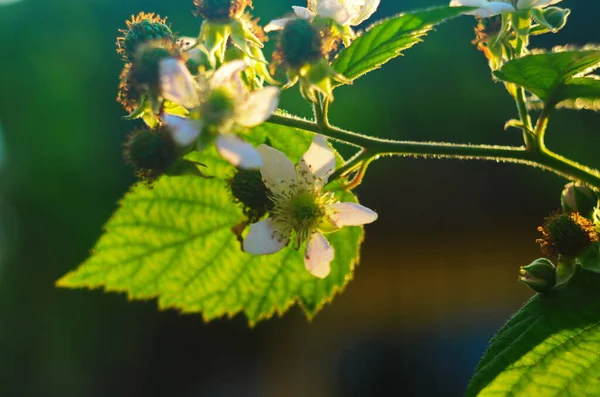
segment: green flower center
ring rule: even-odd
[[[293,219],[299,224],[315,224],[324,214],[324,210],[322,206],[318,201],[312,192],[306,191],[308,192],[303,192],[294,197],[291,203],[291,211]]]
[[[281,193],[271,197],[274,204],[272,212],[271,212],[274,219],[295,232],[296,245],[301,245],[319,225],[325,215],[325,208],[329,201],[329,195],[321,195],[319,191],[312,190],[296,191],[292,188],[290,191]]]
[[[229,90],[221,88],[212,91],[203,106],[202,113],[203,118],[208,125],[222,125],[233,116],[235,103],[235,99]]]

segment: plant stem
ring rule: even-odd
[[[582,182],[600,191],[600,172],[579,164],[552,152],[544,147],[537,150],[529,151],[522,147],[459,144],[439,142],[419,142],[387,140],[363,135],[331,126],[320,126],[314,122],[279,113],[269,119],[270,123],[291,127],[323,135],[338,141],[365,149],[370,156],[383,155],[389,155],[405,157],[444,158],[470,160],[486,160],[507,163],[522,164],[547,170],[571,180]]]

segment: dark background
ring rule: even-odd
[[[379,211],[380,220],[368,228],[361,264],[346,291],[309,324],[298,309],[249,329],[243,317],[204,324],[200,316],[157,311],[155,302],[128,302],[124,295],[54,289],[53,282],[85,259],[120,197],[135,180],[121,157],[121,145],[132,124],[121,119],[124,113],[114,99],[121,62],[113,49],[117,30],[132,13],[151,10],[169,16],[176,32],[195,36],[200,22],[191,15],[192,1],[124,0],[27,0],[0,7],[0,122],[5,135],[0,137],[0,152],[5,154],[0,184],[0,397],[109,396],[458,396],[464,391],[469,377],[495,330],[532,294],[516,281],[518,268],[539,256],[536,227],[545,215],[558,207],[563,180],[551,174],[517,165],[440,160],[384,159],[374,164],[358,192],[364,204]],[[331,119],[338,125],[377,136],[404,139],[520,145],[518,130],[503,131],[503,123],[517,113],[501,84],[492,84],[485,58],[470,44],[474,19],[465,17],[439,27],[426,41],[350,87],[339,88]],[[549,146],[590,165],[600,168],[598,114],[562,111],[555,114],[549,133]],[[534,45],[548,47],[560,44],[598,42],[599,2],[566,0],[561,4],[574,10],[568,25],[560,34],[534,39]],[[444,4],[443,0],[383,0],[377,18],[410,9]],[[255,12],[264,22],[288,12],[293,0],[255,0]],[[295,88],[284,93],[282,108],[307,116],[311,113]]]

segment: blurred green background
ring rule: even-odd
[[[167,15],[175,30],[184,35],[196,35],[200,22],[191,15],[192,1],[126,0],[25,0],[0,7],[0,170],[0,396],[54,397],[107,396],[460,396],[491,335],[532,293],[516,281],[518,268],[541,255],[535,244],[536,228],[546,214],[558,207],[563,180],[551,174],[521,166],[440,160],[384,159],[372,165],[366,182],[357,190],[364,204],[379,211],[380,221],[368,227],[361,264],[347,290],[309,324],[296,308],[280,319],[272,319],[250,330],[242,317],[205,324],[200,317],[157,311],[155,302],[128,302],[124,295],[54,289],[53,282],[85,259],[121,196],[135,180],[121,157],[122,143],[132,126],[115,100],[118,75],[122,64],[115,52],[115,35],[130,15],[142,10]],[[407,139],[520,145],[520,136],[516,130],[503,131],[504,121],[515,116],[514,106],[500,84],[491,83],[486,60],[471,44],[474,19],[467,16],[439,27],[425,41],[382,69],[338,90],[331,117],[338,125],[377,136]],[[549,133],[549,146],[591,166],[600,167],[600,115],[562,111],[555,114]],[[568,25],[560,34],[534,39],[535,46],[551,47],[558,44],[600,42],[598,2],[566,0],[561,4],[574,10]],[[383,0],[377,18],[407,10],[445,4],[441,0]],[[291,0],[254,0],[255,12],[264,22],[290,11]],[[281,107],[309,117],[310,110],[294,88],[284,93]]]

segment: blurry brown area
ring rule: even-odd
[[[199,316],[157,311],[155,302],[128,302],[124,295],[87,291],[56,290],[54,281],[86,258],[119,200],[135,179],[121,157],[123,141],[133,127],[114,100],[122,65],[114,47],[115,35],[130,15],[143,11],[168,16],[175,30],[185,36],[197,33],[199,21],[192,15],[193,1],[119,0],[24,0],[0,7],[0,115],[5,157],[0,179],[0,396],[14,397],[285,396],[347,397],[390,396],[461,396],[490,336],[533,294],[517,281],[518,268],[541,256],[536,228],[547,214],[557,209],[564,180],[546,172],[515,165],[461,161],[385,158],[373,164],[363,185],[356,190],[363,204],[378,211],[380,219],[368,227],[360,264],[346,290],[309,323],[297,307],[281,318],[274,318],[250,329],[242,316],[205,324]],[[334,124],[384,138],[521,145],[520,133],[502,127],[516,112],[502,85],[491,82],[486,59],[471,44],[475,20],[465,17],[440,26],[423,42],[381,69],[337,90],[331,113]],[[552,115],[548,146],[590,166],[599,167],[600,115],[562,111]],[[600,3],[567,1],[560,4],[573,9],[568,26],[559,34],[535,38],[533,46],[551,47],[558,44],[600,42],[600,34],[595,27]],[[263,23],[290,12],[290,5],[305,5],[300,1],[254,0],[254,11]],[[445,4],[435,0],[383,1],[376,18],[411,9]],[[283,93],[281,107],[299,115],[310,116],[310,109],[294,88]]]

